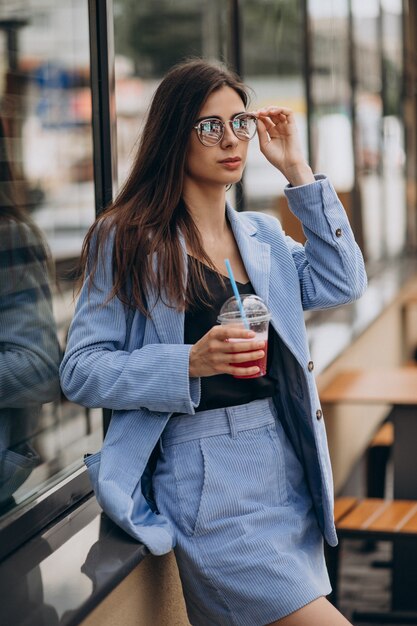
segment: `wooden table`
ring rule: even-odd
[[[393,463],[394,467],[394,498],[417,500],[417,367],[402,367],[346,370],[337,375],[326,388],[321,391],[320,397],[323,404],[371,404],[390,405],[392,408],[390,417],[394,425]],[[403,611],[417,610],[417,548],[406,543],[394,541],[393,550],[394,566],[393,570],[392,603],[394,610]]]

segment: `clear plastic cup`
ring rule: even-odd
[[[261,298],[254,294],[242,294],[241,299],[243,308],[249,329],[256,333],[256,337],[249,339],[229,339],[230,342],[235,342],[259,340],[264,341],[265,345],[263,349],[265,355],[261,359],[253,360],[237,364],[233,364],[239,367],[247,367],[258,366],[260,370],[258,373],[247,376],[234,375],[235,378],[254,378],[264,376],[267,370],[268,326],[271,316],[267,307]],[[233,296],[226,301],[223,305],[218,316],[217,321],[222,325],[234,325],[246,327],[236,298]]]

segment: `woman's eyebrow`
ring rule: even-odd
[[[223,121],[223,120],[222,116],[217,115],[213,114],[214,115],[207,115],[200,117],[196,120],[196,124],[197,123],[206,119],[217,119],[221,121]],[[246,113],[246,111],[240,111],[238,112],[233,114],[231,118],[232,119],[238,115],[240,115],[244,113]]]

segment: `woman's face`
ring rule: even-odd
[[[230,122],[236,115],[245,112],[244,104],[238,93],[228,86],[224,86],[214,92],[208,97],[200,111],[195,125],[203,119],[212,118],[217,118],[225,124],[224,135],[220,142],[212,146],[206,146],[201,143],[196,130],[192,130],[187,152],[185,177],[200,185],[219,185],[224,187],[229,184],[237,182],[241,179],[247,156],[248,142],[237,138],[232,131]]]

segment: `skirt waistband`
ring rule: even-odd
[[[169,420],[162,434],[162,445],[166,446],[201,438],[225,434],[230,434],[233,438],[240,431],[249,430],[275,423],[276,411],[272,398],[266,398],[241,405],[198,412],[194,414],[176,416]]]

